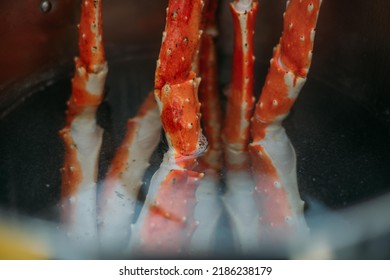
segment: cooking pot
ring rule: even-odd
[[[307,82],[284,125],[297,153],[298,182],[301,195],[306,202],[305,216],[312,233],[312,241],[300,245],[287,255],[272,256],[267,252],[260,252],[258,256],[235,256],[228,245],[216,250],[216,256],[222,257],[353,258],[390,258],[390,221],[387,216],[390,211],[390,80],[387,75],[390,64],[390,28],[387,20],[390,16],[390,2],[375,0],[370,1],[324,0],[318,22],[312,63]],[[64,156],[63,146],[57,132],[64,126],[66,103],[70,93],[70,80],[73,70],[73,58],[77,53],[77,24],[79,19],[80,1],[72,0],[51,1],[24,0],[22,4],[11,1],[0,1],[0,16],[4,22],[0,27],[0,204],[2,220],[22,220],[22,224],[32,218],[55,225],[59,222],[57,205],[60,192],[60,170]],[[165,22],[166,1],[104,0],[104,38],[109,66],[106,97],[98,113],[98,121],[106,131],[100,161],[99,179],[103,178],[114,152],[125,132],[126,120],[134,115],[145,96],[153,87],[154,70]],[[258,96],[266,75],[273,49],[279,39],[282,29],[285,0],[261,0],[256,26],[256,63],[255,68],[256,92]],[[221,1],[219,12],[220,33],[218,39],[219,63],[219,81],[221,94],[230,81],[233,36],[231,19],[227,1]],[[152,164],[145,176],[145,191],[150,176],[159,164],[164,146],[163,142],[151,159]],[[228,232],[220,233],[221,239],[228,244],[231,239]]]

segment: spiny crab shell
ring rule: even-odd
[[[230,4],[234,27],[233,71],[224,119],[219,97],[215,40],[217,34],[216,13],[218,0],[169,0],[165,28],[155,74],[154,90],[148,97],[137,115],[128,121],[128,131],[111,164],[100,195],[96,194],[97,158],[101,148],[102,130],[96,123],[96,111],[102,99],[107,68],[102,37],[102,0],[89,1],[82,1],[79,43],[80,55],[76,60],[76,69],[67,114],[67,124],[61,132],[65,147],[65,159],[62,177],[62,209],[65,227],[70,237],[79,242],[91,245],[99,242],[104,250],[113,252],[124,251],[134,253],[167,254],[209,253],[216,236],[218,222],[223,208],[227,209],[236,250],[241,253],[252,253],[268,242],[288,244],[308,233],[303,214],[303,204],[299,195],[296,174],[296,158],[294,150],[281,123],[288,114],[305,82],[311,62],[315,28],[321,4],[320,0],[287,0],[283,33],[273,55],[267,77],[256,106],[253,90],[254,80],[254,24],[258,11],[258,0],[235,0]],[[140,214],[135,218],[135,207],[142,177],[148,165],[148,160],[159,142],[161,126],[169,146],[160,167],[152,178],[148,193]],[[226,183],[225,193],[221,202],[218,196],[221,179]],[[222,168],[225,172],[222,179]]]

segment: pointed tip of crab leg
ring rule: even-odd
[[[166,84],[177,84],[186,80],[189,76],[201,34],[200,28],[201,22],[201,14],[203,5],[203,1],[199,0],[190,1],[174,0],[170,0],[167,10],[166,25],[164,33],[155,75],[155,88],[160,89]]]
[[[103,43],[102,38],[103,27],[102,26],[102,0],[82,0],[81,19],[79,26],[79,56],[82,63],[87,69],[88,72],[99,72],[102,68],[105,62],[105,55]]]
[[[234,40],[233,67],[232,78],[229,93],[223,136],[226,147],[226,150],[230,150],[233,152],[243,152],[247,151],[247,146],[250,140],[250,121],[254,104],[253,87],[254,46],[253,38],[255,21],[258,9],[258,1],[243,4],[248,4],[245,9],[241,10],[242,3],[236,1],[230,5],[233,18],[235,39]],[[228,155],[227,160],[229,166],[230,157]]]

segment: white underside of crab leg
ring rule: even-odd
[[[286,194],[290,212],[289,216],[285,216],[286,223],[296,229],[293,233],[296,236],[289,236],[293,239],[296,237],[302,237],[309,232],[304,218],[303,211],[304,203],[300,197],[297,180],[296,161],[296,153],[284,129],[279,122],[269,125],[266,129],[266,137],[257,143],[253,143],[252,145],[259,145],[263,147],[264,151],[271,160],[279,176],[278,175],[280,182],[275,180],[274,185],[275,188],[283,188]]]
[[[259,213],[256,205],[253,199],[253,180],[251,174],[249,171],[231,171],[226,175],[227,185],[228,188],[226,193],[223,198],[224,203],[230,219],[234,241],[236,251],[241,254],[248,254],[255,253],[259,245],[259,229],[258,225]]]
[[[76,147],[78,159],[82,170],[83,178],[75,193],[69,197],[63,199],[62,203],[67,205],[64,215],[67,216],[66,223],[66,232],[70,240],[82,244],[87,248],[92,244],[96,245],[97,237],[96,212],[96,183],[98,164],[98,158],[101,146],[103,130],[96,124],[94,109],[85,109],[80,116],[76,117],[71,124],[70,133]]]
[[[219,176],[206,175],[201,182],[196,191],[196,198],[197,202],[194,213],[194,217],[198,224],[196,229],[194,232],[191,240],[190,249],[191,254],[199,255],[211,253],[215,250],[213,246],[215,244],[216,234],[218,224],[222,211],[222,207],[218,192]]]
[[[150,206],[154,204],[155,201],[158,194],[158,191],[162,183],[165,179],[171,170],[184,170],[169,159],[168,151],[164,156],[163,162],[160,167],[153,176],[151,180],[147,196],[139,216],[135,223],[132,226],[132,230],[133,234],[131,236],[129,248],[129,253],[142,253],[140,250],[143,244],[142,232],[142,228],[146,223],[146,219],[150,211],[151,211]],[[176,213],[179,215],[181,213]]]
[[[259,213],[253,198],[254,185],[250,167],[250,160],[248,152],[248,146],[250,139],[250,120],[252,113],[254,103],[253,90],[254,79],[253,79],[254,51],[254,28],[258,7],[258,1],[241,1],[231,3],[231,9],[234,28],[234,41],[233,64],[232,76],[225,118],[225,125],[223,137],[225,144],[226,179],[227,189],[223,199],[230,221],[234,242],[234,246],[238,254],[239,253],[247,254],[254,253],[258,246],[259,230],[257,224]]]
[[[158,107],[154,106],[151,110],[130,120],[128,126],[129,127],[128,136],[123,144],[123,149],[127,150],[127,156],[123,162],[113,162],[121,165],[119,173],[112,176],[108,176],[101,194],[99,217],[99,236],[102,247],[105,252],[111,251],[117,253],[124,250],[129,241],[134,214],[139,190],[142,184],[142,179],[149,164],[150,157],[160,141],[161,124]],[[122,161],[120,154],[118,161]],[[119,153],[123,152],[120,148]]]
[[[248,165],[248,170],[242,168],[238,170],[230,170],[226,175],[226,181],[227,189],[223,199],[227,211],[230,219],[235,249],[238,253],[247,254],[255,253],[259,245],[259,228],[257,222],[259,218],[259,212],[253,198],[254,182]],[[238,152],[234,149],[225,149],[225,155],[229,163],[238,166],[246,166],[249,159],[249,156],[247,152]]]
[[[78,114],[72,118],[69,125],[62,130],[63,137],[69,139],[71,142],[65,141],[68,149],[73,149],[76,153],[76,158],[68,162],[64,167],[70,169],[62,172],[69,174],[80,172],[81,181],[77,183],[72,183],[71,177],[64,176],[62,180],[70,180],[69,186],[75,190],[68,197],[63,197],[61,203],[62,209],[62,213],[65,223],[65,230],[70,240],[79,243],[86,248],[92,247],[91,244],[96,245],[97,238],[96,205],[96,185],[98,170],[98,160],[102,142],[103,129],[96,124],[96,114],[97,106],[86,106],[76,113]],[[73,83],[78,85],[80,81],[85,81],[80,83],[89,94],[98,98],[103,95],[104,87],[104,83],[108,70],[107,64],[104,64],[99,72],[95,73],[86,73],[85,67],[81,66],[76,68],[76,74]],[[76,163],[77,167],[71,165]],[[62,183],[68,184],[67,181]]]

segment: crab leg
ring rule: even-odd
[[[204,21],[204,25],[202,37],[200,43],[199,66],[199,72],[202,79],[202,82],[199,87],[199,99],[202,105],[201,108],[202,118],[204,133],[208,140],[208,148],[204,155],[199,160],[203,170],[207,173],[219,172],[222,167],[222,150],[221,135],[220,137],[222,119],[221,104],[218,93],[217,66],[215,39],[218,34],[216,19],[216,12],[218,5],[218,0],[206,0],[203,17]]]
[[[300,198],[297,185],[296,162],[296,157],[294,149],[281,124],[288,114],[305,82],[308,71],[310,66],[314,39],[314,31],[320,7],[321,0],[292,0],[287,2],[286,12],[284,16],[284,30],[280,42],[275,49],[268,74],[259,100],[257,104],[252,122],[252,130],[253,142],[250,146],[253,172],[256,183],[255,198],[259,207],[261,229],[264,238],[277,241],[293,239],[308,231],[303,216],[303,203]]]
[[[250,139],[250,117],[251,119],[254,104],[253,87],[254,45],[253,40],[255,19],[258,11],[258,1],[235,0],[230,6],[233,18],[234,30],[235,37],[234,44],[232,78],[228,94],[228,100],[223,135],[226,157],[226,163],[229,169],[237,170],[248,169],[250,163],[247,156]]]
[[[81,19],[79,26],[79,57],[75,57],[75,73],[72,82],[72,91],[68,106],[65,126],[60,132],[65,148],[65,154],[64,165],[62,169],[62,181],[61,202],[62,214],[68,236],[73,240],[78,241],[88,247],[88,241],[95,242],[97,233],[96,216],[96,186],[98,163],[98,157],[101,145],[103,131],[96,123],[96,111],[103,97],[105,80],[108,69],[105,59],[104,49],[102,41],[102,1],[97,0],[93,1],[82,1]]]
[[[229,215],[232,226],[232,230],[236,248],[241,253],[249,253],[257,247],[256,243],[258,239],[258,229],[256,221],[258,216],[255,202],[253,200],[253,180],[250,171],[250,158],[248,150],[248,145],[250,141],[250,119],[252,115],[254,103],[253,89],[254,45],[254,28],[258,7],[258,1],[242,1],[235,0],[230,6],[233,18],[234,30],[234,45],[232,78],[228,96],[227,110],[224,125],[223,137],[225,145],[225,160],[227,169],[226,176],[227,190],[224,198],[224,202]]]
[[[161,119],[169,148],[159,169],[153,177],[151,182],[146,200],[135,227],[131,242],[131,249],[140,250],[144,253],[157,253],[161,254],[176,253],[188,250],[188,245],[196,225],[193,214],[196,201],[195,194],[196,189],[203,174],[193,170],[197,164],[197,158],[204,149],[206,144],[200,128],[200,106],[197,94],[200,80],[191,69],[194,57],[201,36],[200,26],[203,3],[199,0],[192,1],[170,0],[167,12],[166,25],[155,75],[155,96],[159,106]]]
[[[196,195],[197,203],[195,209],[194,217],[199,223],[192,237],[191,244],[191,253],[196,255],[207,254],[213,251],[213,245],[215,241],[217,226],[222,210],[221,204],[218,193],[218,188],[220,181],[220,175],[222,167],[222,156],[221,129],[222,117],[221,104],[218,92],[217,69],[217,64],[215,38],[218,34],[216,19],[216,12],[218,5],[218,0],[205,0],[203,12],[203,32],[200,44],[200,49],[198,57],[199,73],[202,79],[199,88],[199,99],[201,103],[202,122],[205,136],[208,140],[208,146],[206,151],[199,159],[199,165],[197,169],[206,174],[196,191]]]
[[[127,132],[121,145],[117,151],[109,168],[99,199],[99,238],[104,252],[110,251],[116,253],[127,246],[130,239],[131,228],[139,191],[145,171],[149,165],[149,159],[160,141],[161,123],[158,108],[152,91],[142,105],[136,116],[128,120],[127,127]]]

